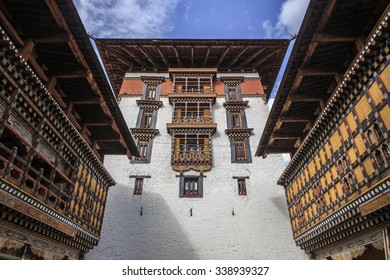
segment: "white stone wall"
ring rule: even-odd
[[[268,156],[266,160],[254,156],[268,113],[268,108],[260,98],[249,98],[249,108],[245,109],[249,129],[254,127],[254,132],[250,139],[253,164],[231,164],[229,139],[224,132],[226,128],[226,110],[222,105],[225,98],[218,98],[213,108],[213,117],[218,126],[217,131],[212,137],[213,153],[213,169],[205,174],[203,181],[203,198],[179,198],[179,182],[178,173],[173,171],[170,165],[171,153],[171,137],[167,132],[166,123],[171,122],[172,108],[167,98],[162,98],[163,104],[158,113],[157,126],[161,133],[154,139],[151,164],[131,164],[125,156],[106,156],[105,165],[118,183],[109,192],[100,243],[85,258],[90,259],[299,259],[306,258],[305,254],[294,244],[283,189],[275,183],[284,168],[282,156]],[[129,127],[135,127],[139,107],[135,103],[136,98],[123,98],[120,105]],[[144,179],[143,192],[142,196],[133,196],[134,180],[130,175],[148,175],[152,177]],[[250,176],[247,180],[247,196],[238,196],[237,180],[232,176]],[[194,216],[189,216],[191,208]],[[141,217],[140,212],[141,207],[143,212]]]

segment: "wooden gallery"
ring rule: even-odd
[[[290,153],[292,159],[277,182],[285,188],[294,241],[314,259],[390,259],[389,234],[390,212],[390,157],[389,140],[390,118],[389,96],[390,86],[390,55],[389,51],[390,35],[390,8],[388,1],[358,1],[319,0],[311,1],[296,41],[257,151],[257,156],[266,156],[273,153]]]
[[[0,259],[78,259],[99,242],[108,188],[116,183],[103,166],[104,155],[112,154],[138,155],[133,139],[118,108],[110,87],[72,1],[0,1],[0,8],[0,198]]]

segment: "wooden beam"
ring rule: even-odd
[[[321,32],[325,27],[327,23],[337,1],[338,0],[329,0],[325,8],[321,18],[317,27],[317,32]]]
[[[179,67],[182,67],[182,63],[176,47],[177,46],[173,46],[173,47],[176,57]]]
[[[248,47],[245,47],[241,49],[237,54],[231,61],[228,66],[228,68],[231,68],[237,61],[248,49]]]
[[[297,149],[293,147],[289,148],[290,147],[277,148],[271,147],[267,147],[264,153],[265,154],[288,154],[295,153]]]
[[[100,120],[88,121],[84,122],[84,125],[89,126],[112,126],[114,122],[112,119],[103,119],[105,120]]]
[[[115,58],[121,62],[126,65],[130,64],[131,62],[128,58],[122,55],[121,52],[116,49],[111,49],[110,52],[111,55],[115,57]]]
[[[75,105],[85,105],[100,104],[102,103],[101,98],[98,96],[91,96],[91,97],[83,99],[77,100],[72,100],[72,103]]]
[[[304,76],[335,76],[340,74],[338,70],[338,69],[322,67],[318,68],[314,67],[302,67],[298,69],[298,73]]]
[[[151,55],[147,53],[147,52],[142,46],[138,46],[136,49],[142,53],[146,58],[153,66],[156,70],[158,67],[158,65]]]
[[[26,60],[30,60],[29,59],[34,49],[35,45],[33,41],[32,40],[28,40],[25,44],[21,52],[22,57]]]
[[[115,141],[113,140],[119,141],[119,135],[114,133],[110,133],[110,134],[97,135],[93,135],[91,138],[95,139],[97,141]]]
[[[317,33],[313,35],[313,41],[319,43],[329,43],[348,42],[355,42],[357,38],[356,37],[344,36],[337,35],[331,34]]]
[[[65,73],[56,74],[56,78],[59,79],[64,79],[81,78],[87,78],[88,74],[88,71],[86,70],[77,70],[77,71]]]
[[[194,48],[195,47],[191,46],[191,68],[195,67],[194,66]]]
[[[221,64],[229,50],[230,50],[230,47],[226,47],[225,51],[223,53],[220,57],[216,65],[217,68],[220,64]]]
[[[277,131],[272,133],[271,137],[275,139],[286,140],[292,140],[304,138],[305,134],[301,132],[292,132],[288,133],[284,132],[279,132]]]
[[[303,102],[318,102],[324,99],[323,95],[301,94],[290,94],[287,98],[288,101]]]
[[[206,53],[203,63],[203,68],[206,64],[211,50],[211,47],[209,46],[206,52]]]
[[[264,52],[265,48],[262,48],[260,49],[246,59],[244,62],[240,64],[240,68],[244,67],[245,66],[252,61],[252,60],[263,52]],[[269,52],[273,54],[275,52],[272,50]]]
[[[131,57],[144,68],[146,68],[144,63],[135,56],[131,51],[126,48],[126,46],[121,48],[123,49],[122,50],[126,53]]]
[[[253,62],[254,66],[258,66],[269,60],[269,58],[276,54],[280,52],[280,50],[278,49],[274,50],[273,49],[270,53],[265,56],[262,56],[260,60],[256,61]]]
[[[161,50],[157,45],[156,48],[156,49],[159,54],[164,62],[169,69],[170,65],[167,59]]]
[[[305,123],[310,121],[313,117],[313,115],[293,115],[283,114],[279,117],[279,121],[284,122],[305,122]]]
[[[355,46],[358,52],[360,52],[365,46],[365,41],[363,37],[358,37],[357,39],[356,37]]]
[[[65,43],[69,41],[70,36],[68,33],[64,32],[62,33],[55,34],[53,35],[49,35],[45,37],[37,38],[33,39],[34,42],[38,44],[52,44]]]
[[[315,34],[317,33],[321,33],[324,29],[329,19],[331,13],[334,8],[335,4],[337,0],[329,0],[325,8],[316,30]],[[302,67],[306,65],[313,55],[318,44],[318,42],[314,40],[314,36],[310,43],[308,47],[308,49],[302,62],[300,66]]]
[[[24,46],[24,42],[8,19],[2,11],[0,8],[0,19],[3,26],[7,29],[10,34],[9,34],[20,46]]]
[[[66,108],[67,107],[66,104],[61,96],[56,89],[57,79],[55,75],[53,75],[50,79],[47,85],[47,88],[49,92],[53,95],[56,100],[60,105],[62,108]]]

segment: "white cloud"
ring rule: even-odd
[[[267,38],[288,38],[292,35],[298,33],[300,27],[308,5],[310,0],[287,0],[282,3],[277,23],[273,26],[270,20],[263,21],[262,25],[263,31]]]
[[[75,0],[75,4],[87,31],[97,37],[120,38],[156,38],[161,37],[166,33],[171,31],[174,27],[172,16],[177,5],[180,0],[108,0],[104,1],[98,0]]]

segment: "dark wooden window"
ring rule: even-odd
[[[135,159],[139,160],[145,160],[147,159],[148,147],[148,142],[146,142],[140,141],[138,144],[138,148],[140,156]]]
[[[180,190],[179,197],[198,198],[204,197],[203,196],[203,177],[190,176],[188,177],[181,177],[180,180]]]
[[[234,100],[238,100],[237,89],[236,87],[228,87],[228,94],[229,100],[234,101]]]
[[[152,113],[148,112],[144,112],[142,116],[140,127],[141,128],[147,128],[147,129],[151,128],[152,124]]]
[[[374,123],[373,125],[373,129],[375,136],[377,140],[378,142],[379,140],[382,136],[383,134],[380,128],[378,123]]]
[[[185,178],[184,181],[184,196],[197,196],[199,195],[198,188],[198,178]]]
[[[148,86],[147,89],[145,99],[150,100],[154,100],[156,97],[156,87],[154,86]]]
[[[242,196],[246,196],[247,194],[246,186],[246,182],[245,179],[237,179],[238,185],[238,193],[241,197],[242,194]]]
[[[236,141],[238,142],[235,142],[235,157],[236,161],[246,161],[247,159],[246,146],[245,142],[240,141]]]
[[[374,154],[377,165],[380,166],[384,163],[384,158],[382,154],[379,150],[376,150]]]
[[[135,178],[134,195],[142,195],[143,185],[143,178]]]
[[[390,159],[390,150],[388,145],[387,144],[383,144],[382,146],[382,150],[384,157],[384,158],[387,163]]]
[[[241,113],[231,113],[231,127],[234,128],[242,128],[241,115]]]

